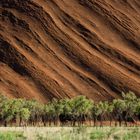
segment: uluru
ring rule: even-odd
[[[42,102],[46,102],[54,98],[60,99],[68,97],[69,98],[79,95],[84,95],[96,101],[105,100],[110,100],[121,97],[121,92],[126,92],[131,91],[140,96],[140,0],[0,0],[0,92],[5,95],[11,98],[22,98],[35,99]]]

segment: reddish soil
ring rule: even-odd
[[[0,0],[0,92],[1,92],[9,97],[17,97],[34,98],[40,101],[45,102],[55,97],[57,98],[72,97],[78,95],[84,95],[96,101],[103,100],[109,100],[120,97],[122,91],[126,92],[130,90],[136,93],[136,95],[140,96],[140,0]]]

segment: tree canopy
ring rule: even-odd
[[[93,121],[95,126],[96,125],[96,121],[101,121],[100,125],[103,126],[102,122],[105,118],[109,116],[113,116],[114,120],[118,121],[120,125],[124,120],[126,126],[128,121],[132,121],[139,120],[140,116],[140,98],[136,98],[138,97],[132,92],[127,92],[129,93],[122,93],[122,98],[120,99],[115,99],[109,102],[110,101],[101,101],[97,103],[96,103],[90,99],[89,99],[85,96],[78,96],[70,99],[68,98],[57,100],[59,99],[53,99],[52,101],[45,104],[39,102],[35,100],[28,100],[19,98],[17,99],[9,99],[6,97],[2,95],[0,95],[0,121],[6,126],[11,124],[15,124],[19,126],[24,125],[57,125],[59,124],[64,125],[76,125],[76,123],[79,125],[83,125],[84,122],[89,121]]]

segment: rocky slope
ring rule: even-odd
[[[9,97],[17,97],[34,98],[43,102],[46,102],[54,97],[58,98],[71,97],[81,94],[91,98],[96,101],[116,98],[120,97],[122,91],[126,92],[130,90],[140,96],[140,0],[0,0],[0,91]]]

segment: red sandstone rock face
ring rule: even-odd
[[[34,98],[43,102],[46,102],[54,97],[58,98],[71,97],[81,94],[91,98],[96,101],[110,99],[119,97],[122,91],[133,91],[140,97],[140,0],[0,0],[0,91],[4,94],[10,97],[17,97]]]

